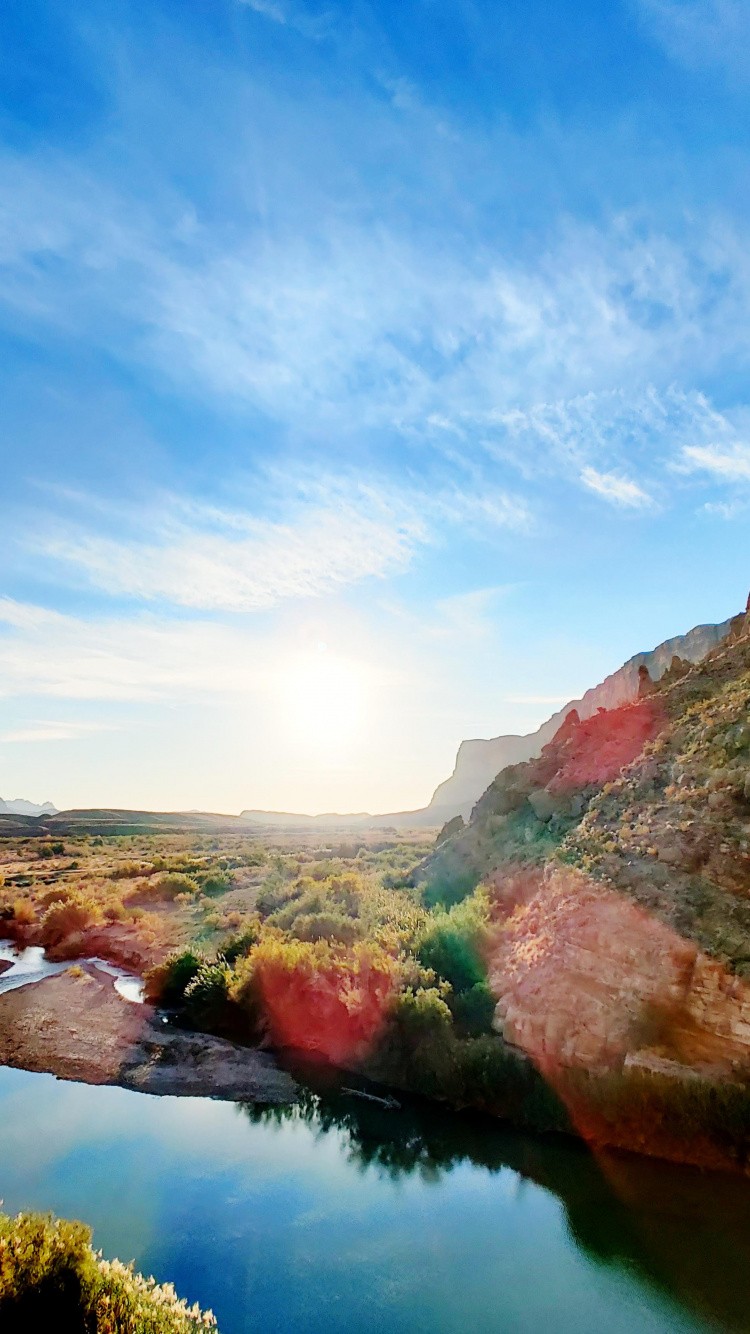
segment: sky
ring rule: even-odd
[[[741,0],[156,0],[26,0],[0,8],[0,795],[78,806],[216,810],[385,811],[421,807],[451,770],[462,738],[528,731],[633,655],[699,623],[721,621],[744,606],[750,584],[750,7]]]

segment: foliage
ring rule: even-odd
[[[203,894],[212,897],[224,894],[232,887],[232,876],[227,871],[220,869],[211,869],[207,874],[198,876],[198,883]]]
[[[52,903],[43,916],[41,926],[41,940],[45,947],[58,947],[72,936],[82,933],[88,928],[101,920],[101,911],[96,903],[84,895],[78,894],[69,898],[66,902]]]
[[[166,900],[174,899],[181,894],[196,894],[199,888],[197,880],[190,876],[181,872],[170,871],[149,882],[142,893],[150,897],[156,897]]]
[[[34,1214],[20,1214],[14,1219],[0,1213],[0,1324],[5,1334],[27,1334],[31,1331],[68,1331],[72,1334],[193,1334],[217,1327],[212,1312],[205,1312],[180,1300],[170,1284],[158,1285],[153,1278],[145,1278],[117,1260],[105,1261],[91,1249],[91,1231],[82,1224]]]
[[[203,963],[184,988],[183,997],[189,1017],[202,1027],[212,1027],[221,1023],[226,1009],[232,972],[231,967],[224,960],[212,964]]]
[[[261,1012],[272,1040],[277,1046],[315,1052],[333,1061],[353,1059],[368,1052],[385,1024],[387,1006],[398,982],[398,964],[388,953],[374,943],[356,943],[352,949],[323,940],[311,942],[283,938],[280,933],[267,932],[247,959],[240,962],[231,996],[253,1023]]]
[[[36,912],[32,903],[25,899],[18,899],[14,902],[13,909],[13,915],[14,921],[20,925],[26,926],[33,924],[36,920]]]
[[[245,926],[241,933],[228,941],[220,950],[220,957],[233,967],[239,959],[246,956],[258,941],[259,937],[259,925],[252,924]]]
[[[183,1002],[186,989],[198,973],[206,961],[202,955],[190,948],[168,958],[164,963],[157,965],[146,974],[145,983],[145,993],[147,1001],[171,1005],[177,1005]]]
[[[484,979],[484,970],[475,945],[467,936],[450,925],[439,923],[428,932],[419,946],[418,956],[422,964],[450,983],[454,991],[459,993],[469,990]]]
[[[460,992],[451,997],[451,1009],[459,1032],[466,1036],[476,1037],[491,1030],[496,1006],[496,1000],[486,981],[482,980],[475,983],[471,988]]]
[[[456,866],[452,861],[438,861],[430,870],[427,878],[422,887],[422,895],[425,905],[429,908],[441,907],[446,908],[458,903],[474,891],[480,881],[480,871],[473,865]]]

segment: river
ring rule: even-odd
[[[158,1098],[115,1088],[66,1083],[47,1076],[0,1067],[0,1191],[6,1211],[34,1208],[84,1220],[94,1228],[94,1245],[176,1285],[181,1294],[215,1310],[223,1334],[543,1334],[662,1334],[667,1331],[750,1330],[750,1187],[746,1182],[637,1158],[613,1157],[598,1162],[579,1143],[525,1135],[471,1114],[452,1114],[414,1102],[392,1110],[343,1090],[333,1077],[316,1076],[303,1108],[273,1113],[205,1099]]]

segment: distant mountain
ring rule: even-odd
[[[729,632],[732,622],[728,620],[722,623],[697,626],[686,634],[665,641],[652,651],[638,653],[600,684],[586,692],[582,699],[570,701],[532,734],[501,736],[487,740],[475,739],[461,742],[453,774],[437,788],[426,811],[435,813],[436,820],[447,811],[468,817],[474,805],[498,773],[506,767],[537,758],[546,744],[551,740],[571,709],[575,709],[581,720],[591,717],[601,708],[613,709],[637,697],[639,668],[645,665],[653,681],[657,681],[669,667],[674,656],[693,663],[701,661]]]
[[[257,824],[279,829],[296,830],[343,830],[350,830],[380,828],[384,830],[391,829],[407,829],[436,826],[445,822],[438,810],[429,808],[421,808],[414,811],[405,811],[374,815],[365,812],[352,814],[327,813],[314,816],[296,813],[258,810],[243,810],[239,818]]]
[[[50,802],[46,802],[40,805],[21,798],[9,799],[5,800],[0,797],[0,813],[7,814],[14,814],[30,816],[49,815],[57,815],[57,808]]]

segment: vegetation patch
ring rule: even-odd
[[[12,1218],[0,1213],[0,1324],[5,1334],[29,1334],[33,1331],[58,1331],[62,1334],[192,1334],[216,1328],[215,1316],[179,1299],[171,1284],[158,1285],[153,1278],[145,1278],[117,1260],[107,1261],[91,1248],[91,1230],[81,1223],[58,1220],[49,1215],[26,1213]]]

